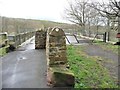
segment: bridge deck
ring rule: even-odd
[[[47,88],[46,82],[47,84],[46,75],[47,66],[46,61],[45,50],[35,50],[34,47],[34,40],[31,40],[31,42],[25,45],[24,45],[17,50],[8,54],[2,58],[2,88]]]

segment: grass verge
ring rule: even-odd
[[[7,46],[0,48],[0,56],[1,56],[5,55],[8,51],[8,47],[10,46]]]
[[[75,46],[69,45],[71,46],[67,46],[68,63],[70,65],[70,69],[75,75],[76,80],[75,81],[75,88],[117,88],[117,86],[111,77],[108,70],[102,66],[100,62],[96,60],[96,58],[89,56],[82,52],[83,51],[80,49],[83,49],[79,47],[81,46]]]

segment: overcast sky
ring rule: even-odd
[[[65,8],[67,4],[67,0],[0,0],[0,14],[3,16],[11,17],[20,18],[27,18],[36,19],[49,20],[61,22],[66,22],[63,18],[64,8]]]
[[[0,0],[0,15],[9,17],[20,18],[35,19],[49,20],[53,21],[62,22],[67,22],[67,20],[63,19],[64,13],[64,9],[67,7],[68,3],[67,5],[68,1],[67,3],[68,0]],[[98,1],[98,0],[94,0],[97,1]],[[102,0],[99,0],[100,1]]]

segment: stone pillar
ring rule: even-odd
[[[37,31],[36,30],[35,37],[35,49],[45,49],[46,45],[46,31],[45,31],[41,29]]]
[[[66,44],[65,35],[63,30],[59,28],[54,28],[51,30],[50,28],[48,31],[49,35],[47,35],[47,47],[45,47],[49,49],[46,49],[50,51],[47,51],[48,55],[48,57],[47,57],[49,61],[49,65],[64,64],[67,62],[66,51]]]
[[[73,87],[74,85],[74,74],[72,73],[71,72],[67,67],[66,69],[67,63],[66,45],[65,35],[64,31],[60,28],[52,28],[54,29],[49,28],[47,32],[46,50],[47,60],[48,69],[47,73],[48,71],[47,76],[48,84],[54,87]]]

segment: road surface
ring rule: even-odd
[[[2,58],[2,88],[48,88],[47,85],[46,74],[47,66],[45,50],[35,50],[34,47],[34,40],[31,40],[30,43],[24,45],[19,48],[15,51],[7,54],[7,55]]]

